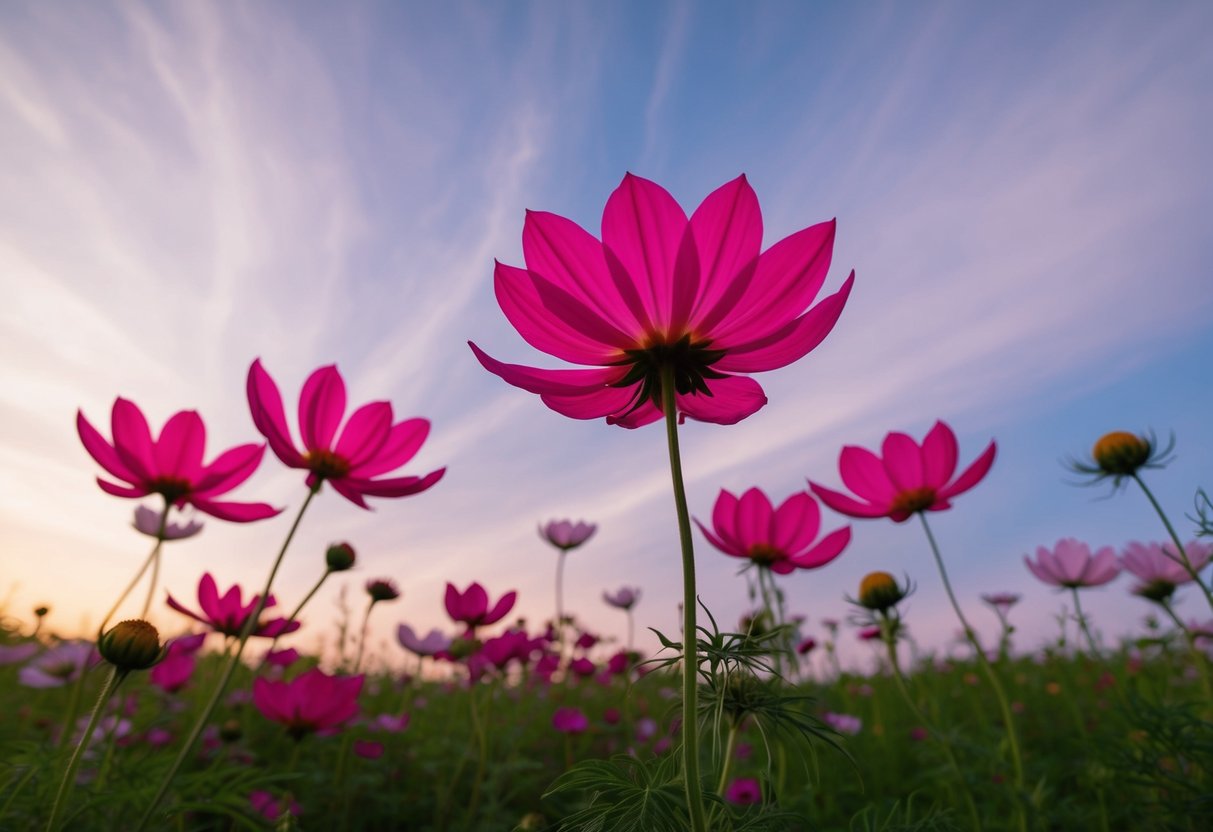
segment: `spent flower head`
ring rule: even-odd
[[[325,554],[326,567],[329,572],[339,572],[349,570],[354,566],[356,559],[356,553],[353,547],[347,542],[341,542],[328,545]]]
[[[401,593],[393,580],[384,578],[369,580],[365,586],[367,592],[371,599],[372,604],[385,601],[391,601],[400,597]]]

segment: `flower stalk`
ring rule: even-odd
[[[1172,559],[1181,565],[1204,594],[1209,605],[1213,609],[1213,590],[1201,580],[1198,573],[1187,554],[1185,547],[1162,507],[1136,470],[1131,476],[1137,483],[1155,510],[1167,531],[1176,548],[1179,557]],[[1164,547],[1163,552],[1167,554]]]
[[[101,715],[113,694],[128,672],[113,666],[103,685],[84,732],[71,757],[59,786],[46,828],[47,832],[55,832],[59,827],[59,819],[66,803],[66,797],[75,776],[84,749],[88,744],[95,730]]]

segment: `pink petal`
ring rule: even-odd
[[[838,292],[824,299],[805,314],[780,329],[752,340],[730,346],[721,339],[716,345],[728,352],[714,367],[723,372],[756,372],[777,369],[799,360],[818,346],[833,329],[846,303],[853,285],[854,275],[853,271]],[[759,330],[749,329],[736,332],[735,338],[746,337]]]
[[[392,426],[386,439],[373,459],[351,468],[351,475],[361,479],[366,479],[399,468],[413,458],[427,438],[430,430],[430,422],[422,418],[415,418],[400,422]]]
[[[206,500],[193,496],[187,501],[200,511],[220,519],[231,522],[253,522],[275,516],[285,509],[276,509],[266,503],[244,503]]]
[[[364,405],[355,411],[343,428],[334,452],[349,462],[352,468],[371,462],[387,440],[392,426],[393,414],[390,402],[373,402]]]
[[[210,573],[204,573],[200,580],[198,588],[198,600],[203,613],[212,619],[221,618],[224,612],[218,593],[216,582]],[[233,586],[232,591],[238,588]]]
[[[958,459],[958,447],[955,434],[947,424],[941,421],[937,422],[924,438],[921,448],[923,467],[924,485],[940,490],[954,474]]]
[[[351,485],[348,479],[335,479],[327,481],[337,493],[356,505],[367,510],[371,510],[371,506],[367,504],[357,486]]]
[[[690,219],[690,231],[697,247],[700,275],[699,295],[691,316],[692,329],[709,333],[722,318],[732,310],[749,285],[760,253],[763,229],[761,213],[757,197],[743,174],[717,189],[702,202]]]
[[[567,292],[539,275],[498,263],[495,270],[495,289],[498,302],[509,321],[526,341],[537,349],[572,363],[596,365],[610,363],[620,357],[619,346],[630,345],[630,339],[611,322]]]
[[[794,557],[792,561],[798,568],[817,568],[823,566],[839,556],[849,543],[851,539],[851,528],[847,526],[836,530],[827,535],[816,545],[805,552]]]
[[[1041,563],[1038,565],[1027,556],[1023,556],[1025,564],[1035,577],[1044,583],[1052,585],[1058,585],[1062,582],[1057,579],[1047,567],[1043,555],[1038,553]]]
[[[542,394],[541,399],[546,406],[566,417],[578,419],[594,419],[627,412],[634,402],[640,388],[639,381],[635,384],[624,388],[605,386],[600,389],[567,395],[559,394]]]
[[[246,386],[247,396],[253,421],[259,432],[266,438],[275,454],[286,466],[298,468],[306,467],[303,459],[294,446],[286,420],[281,394],[273,380],[261,365],[260,359],[256,359],[250,367]]]
[[[446,586],[444,598],[444,604],[449,617],[456,621],[460,621],[464,618],[462,613],[463,609],[461,595],[454,585],[448,582]]]
[[[882,457],[883,465],[896,491],[907,491],[924,487],[922,453],[917,443],[908,435],[898,432],[893,432],[887,435],[882,445]]]
[[[169,594],[166,602],[169,607],[210,627],[213,622],[209,619],[201,616],[185,607],[178,602]]]
[[[469,345],[483,367],[510,384],[533,393],[566,396],[600,391],[610,383],[622,377],[624,371],[618,368],[583,370],[549,370],[504,363],[490,357],[470,341]]]
[[[101,489],[107,493],[117,497],[130,498],[137,498],[145,496],[152,492],[143,487],[127,487],[112,483],[97,476],[96,481]]]
[[[154,455],[150,429],[146,420],[140,409],[134,403],[119,397],[113,406],[112,413],[112,431],[115,451],[120,459],[139,481],[146,482],[156,478],[158,472]]]
[[[757,544],[770,544],[772,540],[771,528],[773,517],[773,511],[770,501],[762,491],[756,488],[750,488],[742,495],[738,503],[736,518],[738,541],[746,550]]]
[[[799,492],[788,498],[775,512],[774,523],[775,531],[773,540],[776,548],[794,555],[812,543],[820,530],[820,510],[813,498],[806,492]]]
[[[888,513],[888,506],[866,504],[857,501],[846,495],[810,482],[810,486],[814,494],[824,503],[834,511],[851,517],[868,518],[885,517]]]
[[[78,433],[83,444],[90,455],[112,476],[129,483],[135,482],[138,478],[120,459],[112,446],[88,421],[84,416],[82,411],[78,410],[76,424]]]
[[[264,455],[265,445],[251,443],[232,448],[222,454],[203,470],[195,485],[194,496],[217,496],[233,489],[244,482],[255,472]]]
[[[655,183],[628,173],[609,198],[604,209],[602,224],[602,244],[607,253],[607,265],[618,284],[635,286],[653,327],[668,335],[673,313],[676,262],[688,221],[684,211],[667,191]]]
[[[158,440],[155,444],[154,451],[158,469],[162,475],[176,477],[193,483],[201,471],[206,435],[204,423],[196,411],[182,411],[172,416],[162,429]]]
[[[760,385],[751,378],[743,376],[729,376],[722,379],[714,379],[707,382],[712,395],[694,394],[676,396],[677,407],[681,415],[700,421],[724,425],[734,424],[760,410],[768,401]]]
[[[316,369],[305,382],[299,399],[298,419],[304,446],[309,450],[330,449],[339,424],[345,413],[346,405],[346,391],[344,381],[334,364]]]
[[[619,330],[637,336],[642,335],[648,328],[648,318],[636,287],[629,281],[617,282],[608,268],[601,243],[577,224],[551,213],[527,211],[522,242],[527,270],[564,289]]]
[[[940,490],[938,494],[941,499],[949,499],[969,490],[980,482],[990,470],[996,455],[996,443],[992,441],[987,448],[969,468],[964,471],[956,481]]]
[[[619,416],[608,416],[606,420],[608,424],[615,425],[629,429],[635,429],[657,421],[663,418],[662,412],[651,401],[647,401]]]
[[[891,503],[895,495],[895,490],[883,463],[880,458],[868,450],[857,446],[846,446],[841,450],[839,463],[840,475],[846,487],[858,496],[873,503],[887,505]]]
[[[722,489],[714,505],[713,514],[713,526],[717,534],[732,550],[744,555],[745,546],[738,533],[737,520],[738,498],[730,492]]]
[[[745,551],[733,545],[728,541],[716,535],[699,521],[695,518],[696,523],[707,540],[717,549],[727,554],[738,557],[746,557]]]
[[[503,595],[490,612],[486,615],[481,624],[487,626],[498,622],[507,614],[511,611],[515,604],[517,596],[517,591],[511,591]]]
[[[488,598],[487,591],[477,582],[473,582],[462,595],[462,609],[466,617],[474,619],[481,618],[486,614],[488,607]]]
[[[418,494],[430,488],[442,479],[446,469],[442,468],[431,472],[422,477],[411,476],[388,479],[368,480],[345,478],[341,480],[342,485],[366,496],[396,498]]]

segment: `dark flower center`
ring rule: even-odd
[[[305,454],[304,458],[307,468],[319,477],[325,479],[338,479],[346,477],[350,473],[351,467],[350,462],[343,457],[328,449],[316,449]]]
[[[783,552],[770,544],[760,543],[750,547],[747,553],[749,558],[761,566],[769,566],[785,557]]]
[[[642,348],[625,351],[626,358],[617,363],[631,366],[626,375],[611,386],[623,388],[640,383],[641,385],[634,407],[638,407],[646,401],[651,401],[660,409],[662,397],[662,372],[668,369],[672,374],[675,391],[681,395],[694,394],[712,395],[707,383],[707,379],[721,379],[727,376],[709,368],[725,356],[725,350],[711,350],[709,340],[693,341],[690,333],[685,333],[675,342],[661,341]]]
[[[162,495],[168,503],[175,503],[190,494],[192,487],[191,482],[179,478],[167,477],[161,477],[151,481],[148,485],[149,490]]]
[[[924,511],[936,502],[936,494],[935,489],[928,487],[920,487],[899,492],[894,498],[890,507],[896,512],[910,514],[917,512]]]

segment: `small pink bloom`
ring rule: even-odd
[[[410,626],[406,624],[400,624],[397,633],[399,643],[406,649],[421,657],[432,656],[449,649],[452,640],[436,629],[429,631],[424,638],[419,638]]]
[[[391,404],[384,401],[368,403],[354,411],[337,435],[346,411],[346,390],[344,380],[334,365],[318,368],[305,382],[300,397],[298,415],[303,451],[296,449],[287,423],[280,390],[257,358],[248,370],[247,393],[254,424],[267,439],[273,452],[287,466],[309,471],[306,482],[309,488],[316,488],[328,481],[337,492],[360,507],[367,508],[365,496],[396,498],[422,493],[443,478],[445,467],[420,477],[378,478],[403,466],[417,454],[431,427],[426,419],[412,419],[395,423]]]
[[[951,507],[950,499],[976,486],[987,474],[995,458],[996,446],[994,442],[959,476],[954,478],[958,460],[958,444],[954,433],[946,423],[938,421],[920,445],[904,433],[892,432],[884,440],[880,457],[865,448],[846,446],[841,452],[839,465],[842,481],[860,500],[811,482],[811,489],[827,506],[844,515],[860,518],[887,517],[901,523],[917,512],[946,510]]]
[[[189,504],[204,513],[232,522],[250,522],[274,516],[281,511],[263,503],[240,503],[220,501],[214,499],[237,487],[250,477],[259,465],[265,450],[265,445],[245,444],[222,453],[208,465],[203,462],[206,434],[205,426],[197,411],[180,411],[168,420],[157,439],[153,440],[147,420],[136,404],[119,397],[112,408],[112,443],[108,441],[90,424],[80,410],[77,415],[77,431],[86,449],[98,464],[119,483],[97,477],[98,486],[111,495],[129,498],[140,498],[157,493],[179,509]]]
[[[578,547],[584,543],[595,533],[597,525],[583,521],[573,522],[566,519],[558,521],[551,521],[540,528],[540,536],[547,540],[553,546],[562,551],[568,551]]]
[[[823,566],[837,557],[851,540],[850,526],[839,528],[817,541],[821,525],[820,510],[809,493],[800,492],[791,496],[776,511],[766,495],[759,488],[751,488],[739,499],[727,490],[721,491],[715,504],[712,520],[713,530],[707,529],[699,520],[695,521],[709,542],[724,553],[735,557],[746,558],[779,574],[789,574],[797,568],[811,569]]]
[[[209,626],[214,631],[233,637],[239,636],[247,619],[257,607],[260,596],[255,594],[246,605],[242,603],[242,589],[236,584],[220,597],[214,578],[208,573],[204,573],[198,586],[198,601],[202,611],[201,615],[184,607],[170,595],[167,600],[168,605],[175,610]],[[287,622],[283,617],[259,623],[252,635],[272,638],[298,630],[301,624],[297,621]],[[266,609],[276,604],[275,598],[270,594],[265,603]]]
[[[612,593],[604,591],[603,596],[604,601],[608,604],[619,609],[628,610],[632,609],[639,600],[641,596],[641,589],[637,587],[631,587],[625,586]]]
[[[270,821],[276,821],[284,815],[288,813],[293,816],[298,816],[303,812],[300,804],[292,799],[285,799],[280,800],[274,797],[272,793],[262,790],[257,790],[249,793],[249,802],[255,811]]]
[[[160,727],[151,727],[146,733],[144,739],[146,743],[154,748],[161,748],[166,746],[174,740],[174,735],[169,731]]]
[[[444,601],[449,616],[455,621],[464,623],[471,629],[496,623],[506,616],[514,606],[517,596],[516,591],[508,591],[490,610],[488,593],[478,582],[474,582],[462,593],[453,584],[447,583]]]
[[[814,650],[817,645],[815,638],[807,637],[798,644],[795,651],[800,655],[805,655]]]
[[[929,731],[925,727],[919,726],[915,726],[910,731],[910,739],[917,742],[921,742],[927,740],[929,737]]]
[[[181,651],[175,652],[170,649],[165,657],[150,670],[149,681],[168,693],[175,693],[184,687],[191,679],[196,667],[196,660],[193,653]]]
[[[98,662],[100,658],[92,644],[85,641],[64,641],[46,651],[18,671],[18,682],[26,687],[41,688],[60,687],[75,682],[87,667]]]
[[[1001,614],[1004,615],[1016,604],[1021,600],[1022,596],[1017,593],[1012,593],[1004,592],[1002,593],[987,593],[981,595],[982,600]]]
[[[24,662],[37,653],[41,648],[37,642],[31,641],[12,645],[0,645],[0,666],[10,664],[15,664]]]
[[[356,740],[353,745],[353,749],[355,754],[366,759],[378,759],[384,754],[384,745],[380,742],[368,740]]]
[[[882,632],[880,626],[871,626],[860,629],[857,634],[860,639],[866,641],[870,641],[877,640],[882,638]]]
[[[732,780],[725,791],[725,799],[732,804],[745,806],[760,803],[762,799],[761,785],[757,779],[739,777]]]
[[[410,722],[410,714],[403,713],[398,715],[388,714],[381,714],[375,718],[371,724],[372,729],[391,733],[400,733],[407,729]],[[413,704],[417,707],[424,707],[424,700],[419,699]]]
[[[589,726],[588,718],[579,708],[561,707],[555,712],[552,719],[552,725],[559,732],[573,735],[580,734],[587,730]]]
[[[136,530],[148,536],[157,537],[163,536],[166,541],[185,539],[197,534],[203,529],[203,523],[194,519],[184,523],[173,521],[167,522],[161,534],[162,512],[142,505],[135,508],[133,525]]]
[[[588,650],[592,648],[597,644],[599,640],[598,636],[588,632],[582,632],[579,636],[575,643],[576,647],[583,650]]]
[[[293,648],[284,648],[286,649],[268,651],[264,659],[265,663],[271,666],[283,668],[289,667],[299,659],[300,655],[297,649]]]
[[[616,675],[620,675],[627,672],[631,666],[632,662],[632,658],[626,650],[621,650],[612,655],[608,661],[607,669],[610,674]]]
[[[858,734],[862,729],[862,721],[859,717],[851,715],[831,712],[826,712],[822,718],[824,722],[836,731],[843,734],[854,735]]]
[[[617,708],[609,707],[603,711],[603,719],[606,724],[611,725],[617,725],[621,720],[621,713]]]
[[[287,682],[258,678],[254,681],[253,700],[259,711],[270,720],[283,724],[292,737],[298,739],[309,733],[336,729],[358,713],[358,697],[365,677],[361,675],[351,677],[331,676],[315,667]]]
[[[593,675],[596,669],[594,663],[585,657],[575,659],[570,663],[569,668],[575,675],[582,678],[586,678]]]
[[[746,374],[777,369],[801,358],[821,343],[837,321],[852,287],[853,273],[838,292],[809,309],[823,286],[830,263],[835,228],[833,220],[798,232],[762,251],[762,220],[757,198],[743,175],[710,194],[689,219],[673,197],[656,183],[628,174],[605,204],[600,240],[567,219],[548,213],[528,212],[523,231],[524,270],[497,263],[495,278],[496,297],[507,318],[529,344],[553,357],[592,368],[551,370],[501,363],[470,344],[483,366],[512,385],[539,395],[547,407],[576,420],[606,417],[608,422],[633,429],[661,418],[661,372],[672,369],[679,417],[730,425],[758,411],[767,402],[761,386]]]
[[[1179,586],[1193,581],[1192,577],[1181,563],[1173,543],[1155,543],[1145,544],[1133,542],[1126,546],[1120,560],[1123,568],[1131,573],[1144,584],[1163,582]],[[1198,572],[1205,567],[1213,556],[1213,545],[1190,540],[1184,548],[1193,569]]]
[[[656,721],[649,717],[644,717],[637,721],[635,729],[637,741],[644,742],[656,735],[658,728]]]
[[[1087,544],[1072,538],[1058,540],[1051,551],[1043,546],[1037,548],[1035,562],[1025,556],[1024,561],[1029,570],[1042,582],[1061,588],[1095,587],[1109,583],[1119,574],[1120,568],[1114,549],[1109,546],[1101,548],[1093,555]]]

